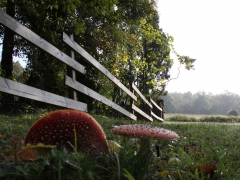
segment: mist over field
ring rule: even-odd
[[[162,98],[165,102],[165,109],[166,113],[171,113],[192,114],[200,114],[213,115],[215,114],[226,115],[228,111],[233,110],[240,112],[240,96],[237,94],[226,91],[224,93],[220,94],[214,95],[210,93],[203,92],[193,93],[189,92],[183,93],[168,93],[168,95]]]

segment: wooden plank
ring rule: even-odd
[[[119,87],[125,92],[133,99],[136,101],[137,101],[137,97],[125,86],[114,76],[103,66],[96,60],[87,52],[79,45],[70,39],[70,38],[67,34],[63,33],[63,41],[66,43],[73,49],[80,54],[90,63],[105,75]]]
[[[161,121],[163,121],[163,119],[158,116],[151,111],[151,115],[155,118]]]
[[[161,111],[162,111],[162,108],[160,107],[150,98],[151,103],[157,108]]]
[[[85,74],[85,67],[80,64],[55,47],[39,36],[26,27],[21,24],[17,21],[5,13],[1,10],[0,11],[0,23],[12,30],[16,33],[24,38],[37,46],[50,54],[66,64],[70,66],[76,70],[84,74]]]
[[[152,108],[152,105],[143,95],[134,84],[133,82],[132,85],[133,88],[145,102],[148,106]]]
[[[132,105],[132,109],[140,114],[146,118],[151,121],[153,121],[152,117],[151,117],[144,112],[136,106],[133,104]]]
[[[34,100],[44,102],[50,104],[57,105],[66,108],[75,109],[83,111],[87,111],[87,104],[76,101],[51,93],[29,86],[1,77],[0,78],[0,91],[11,94],[15,95]]]
[[[134,120],[136,120],[137,119],[135,115],[133,114],[132,114],[120,106],[115,103],[111,101],[105,97],[94,91],[82,84],[74,80],[68,76],[66,74],[65,79],[65,84],[72,88],[97,100],[103,103],[120,112],[130,118]]]
[[[69,88],[68,91],[68,97],[72,99],[77,100],[77,91],[73,89]],[[69,49],[69,56],[74,59],[75,59],[75,55],[74,51],[70,48]],[[75,80],[76,80],[76,71],[73,69],[71,69],[71,77]],[[73,40],[73,35],[70,35],[70,39]],[[67,67],[67,74],[68,72],[69,70],[70,72],[70,69],[71,68]]]

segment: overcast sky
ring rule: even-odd
[[[170,92],[185,92],[189,91],[193,93],[201,91],[210,92],[214,94],[224,93],[224,91],[240,94],[240,0],[158,0],[158,8],[160,16],[160,26],[164,32],[168,33],[174,37],[174,45],[179,54],[189,56],[197,60],[195,63],[195,70],[187,71],[182,66],[180,75],[177,80],[173,80],[168,83],[167,90]],[[179,65],[176,61],[171,73],[173,77],[177,76],[177,68]],[[174,59],[177,59],[173,56]]]

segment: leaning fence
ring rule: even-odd
[[[0,77],[0,91],[6,93],[30,99],[66,108],[82,110],[83,111],[87,111],[87,104],[77,101],[77,92],[80,92],[108,106],[127,117],[133,120],[137,120],[137,115],[140,115],[150,121],[153,121],[154,118],[163,122],[164,112],[163,106],[154,102],[151,98],[148,101],[144,96],[138,89],[134,83],[132,85],[132,91],[130,90],[123,84],[101,64],[79,45],[76,43],[71,35],[69,36],[65,33],[63,33],[63,41],[72,49],[70,56],[69,56],[63,52],[17,21],[1,10],[0,11],[0,24],[10,29],[20,36],[36,46],[41,49],[53,56],[60,61],[68,66],[72,68],[71,77],[65,74],[65,85],[72,89],[72,99],[68,97],[65,97],[36,88],[17,82],[7,79],[3,77]],[[76,72],[84,74],[86,73],[85,67],[73,59],[75,57],[74,53],[78,53],[93,66],[101,72],[119,88],[124,92],[131,98],[130,110],[125,110],[127,109],[114,102],[88,87],[82,84],[76,80]],[[133,103],[138,100],[135,94],[137,94],[149,108],[147,112],[141,109]],[[155,113],[153,112],[153,108],[155,108]]]

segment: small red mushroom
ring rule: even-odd
[[[96,155],[100,154],[101,152],[108,153],[110,152],[107,140],[104,131],[100,125],[93,117],[86,113],[78,110],[58,110],[46,115],[35,122],[31,127],[26,136],[25,145],[29,144],[35,145],[39,143],[46,145],[56,145],[59,147],[65,147],[70,150],[72,149],[76,142],[77,147],[77,151],[84,151]],[[75,142],[75,137],[77,138]]]
[[[112,129],[112,133],[115,134],[125,136],[131,138],[139,138],[141,139],[140,150],[138,153],[138,155],[146,155],[150,154],[151,150],[150,149],[150,140],[174,140],[179,138],[178,134],[172,131],[162,128],[156,127],[156,126],[140,124],[136,124],[132,125],[124,125],[118,126]]]

